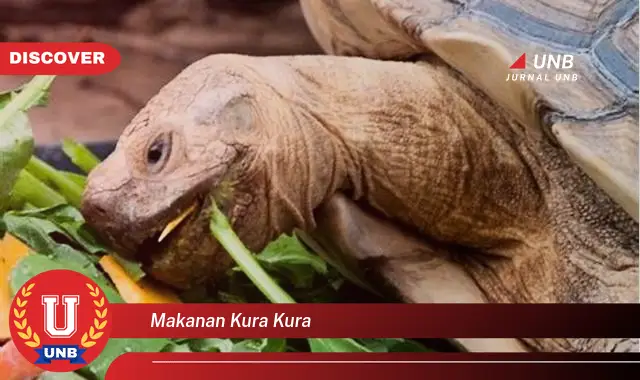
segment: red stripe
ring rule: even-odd
[[[305,338],[309,337],[400,338],[562,338],[579,337],[583,338],[640,337],[640,304],[422,304],[156,304],[110,304],[114,320],[111,338],[150,338],[154,337],[181,338],[221,337],[228,338]],[[167,317],[180,315],[184,317],[225,317],[225,324],[214,327],[151,327],[153,312],[158,317],[165,312]],[[290,318],[310,317],[310,327],[286,327],[274,326],[275,314],[283,313]],[[232,315],[240,313],[249,319],[267,317],[267,327],[254,326],[244,327],[232,326]]]

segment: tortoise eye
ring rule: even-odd
[[[156,172],[162,169],[168,158],[170,154],[171,150],[171,134],[161,134],[155,138],[147,150],[147,154],[146,158],[149,168],[152,172]]]

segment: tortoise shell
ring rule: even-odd
[[[523,124],[554,138],[595,182],[638,221],[638,2],[634,0],[397,0],[301,0],[302,9],[311,30],[323,49],[329,54],[400,60],[426,53],[436,54],[508,110]]]

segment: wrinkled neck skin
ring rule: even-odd
[[[545,213],[545,201],[536,178],[524,166],[519,144],[526,132],[496,112],[461,83],[452,78],[449,70],[437,64],[367,61],[356,58],[333,59],[325,64],[298,58],[290,61],[296,79],[288,101],[295,116],[298,131],[286,142],[292,158],[279,172],[278,179],[301,174],[310,193],[308,206],[313,208],[336,191],[347,192],[354,200],[362,200],[383,214],[438,240],[486,250],[506,255],[510,245],[519,243],[525,234],[534,234],[544,228],[539,224]],[[314,227],[311,210],[301,213],[308,216],[300,226],[306,229]],[[296,205],[306,205],[305,194],[298,194]],[[505,196],[495,196],[496,191]]]
[[[314,227],[313,209],[337,191],[347,192],[353,199],[365,202],[384,215],[437,240],[486,250],[499,255],[510,255],[510,247],[520,244],[524,237],[538,233],[546,226],[539,225],[545,213],[545,202],[539,185],[533,175],[525,169],[517,143],[525,132],[502,117],[463,85],[452,78],[450,71],[439,65],[374,61],[355,58],[307,59],[297,57],[288,61],[294,80],[283,96],[292,109],[295,132],[282,140],[289,150],[287,164],[271,169],[283,203],[292,206],[281,211],[296,216],[295,225],[306,230]],[[305,186],[286,186],[286,181],[301,180]],[[505,193],[503,197],[494,196],[495,192]]]
[[[485,255],[461,255],[461,259],[491,302],[637,302],[638,226],[583,174],[579,171],[562,150],[537,131],[529,130],[514,122],[498,107],[439,63],[386,62],[342,57],[292,57],[285,60],[292,78],[285,87],[276,89],[291,112],[282,128],[295,129],[278,140],[287,150],[286,162],[266,162],[264,202],[268,204],[268,224],[273,232],[267,240],[297,227],[309,231],[315,227],[313,210],[338,191],[367,204],[384,216],[418,233],[442,242],[464,247]],[[260,69],[264,79],[275,83],[280,72]]]

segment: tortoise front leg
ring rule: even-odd
[[[487,303],[486,299],[472,278],[462,266],[453,261],[454,252],[438,247],[410,234],[384,219],[364,210],[339,192],[316,210],[317,228],[311,232],[312,237],[325,249],[346,257],[370,262],[373,268],[398,294],[403,301],[411,303]],[[525,347],[516,339],[457,339],[458,343],[471,352],[525,352]]]

